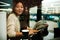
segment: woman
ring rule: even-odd
[[[19,19],[19,15],[21,15],[24,9],[23,4],[20,2],[19,2],[15,4],[13,8],[13,12],[8,16],[8,21],[7,19],[8,23],[7,21],[7,27],[8,31],[7,32],[9,37],[21,36],[22,34],[22,32],[20,32],[20,25],[18,17]]]
[[[19,16],[23,13],[24,9],[23,3],[21,2],[16,2],[18,3],[14,4],[13,10],[11,14],[8,16],[7,23],[7,33],[9,37],[21,37],[23,35],[21,31],[20,33],[20,27]],[[27,27],[28,30],[31,30],[29,32],[29,36],[31,34],[35,34],[33,33],[37,31],[33,30],[32,29]]]

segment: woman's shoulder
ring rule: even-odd
[[[15,14],[14,13],[10,13],[9,16],[15,16]]]
[[[16,15],[14,13],[10,13],[8,17],[9,18],[16,18]]]

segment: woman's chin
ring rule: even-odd
[[[21,15],[23,13],[18,13],[18,15]]]

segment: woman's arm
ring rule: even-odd
[[[29,27],[26,28],[29,30],[29,35],[32,34],[34,34],[38,32],[38,30],[35,30]]]
[[[33,29],[27,26],[27,29],[29,30]]]
[[[7,22],[7,33],[9,37],[11,37],[22,36],[22,32],[16,32],[15,27],[15,21],[14,16],[9,16]]]
[[[23,36],[22,32],[16,32],[16,36],[19,37],[19,36]]]

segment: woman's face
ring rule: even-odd
[[[15,11],[17,14],[17,15],[21,15],[24,9],[23,4],[20,2],[16,4],[14,12]]]

